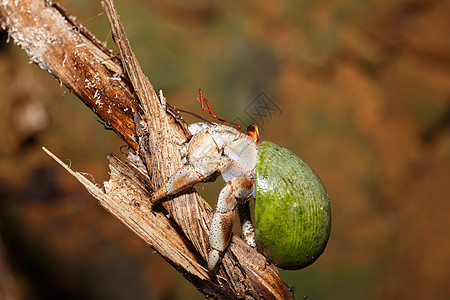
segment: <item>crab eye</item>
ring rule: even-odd
[[[259,131],[256,123],[252,124],[247,127],[247,135],[252,138],[255,142],[258,142],[259,140]]]

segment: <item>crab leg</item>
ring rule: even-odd
[[[251,220],[249,201],[242,201],[242,202],[238,204],[238,212],[239,214],[242,231],[242,236],[245,242],[250,246],[254,248],[256,247],[256,245],[255,230]]]
[[[246,199],[252,194],[254,186],[253,180],[245,177],[236,177],[227,182],[226,186],[220,192],[215,213],[214,213],[210,228],[209,239],[210,250],[208,257],[208,268],[210,273],[214,274],[217,270],[222,255],[229,243],[232,232],[232,228],[236,206],[239,200]]]
[[[212,275],[216,271],[224,251],[228,245],[231,237],[235,209],[239,200],[246,199],[253,194],[254,187],[254,183],[252,179],[242,176],[243,174],[230,158],[223,157],[207,156],[197,160],[190,164],[186,165],[179,169],[168,179],[167,183],[154,193],[151,201],[152,205],[167,196],[176,194],[211,176],[218,171],[229,180],[226,185],[220,192],[216,209],[211,222],[209,237],[210,250],[208,256],[208,268]]]
[[[155,192],[150,202],[153,204],[167,196],[176,194],[196,184],[212,175],[229,162],[223,157],[206,156],[195,161],[191,164],[186,165],[179,169],[168,179],[167,183]]]

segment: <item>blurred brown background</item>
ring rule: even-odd
[[[332,205],[333,219],[332,235],[325,253],[315,264],[303,270],[282,272],[286,282],[295,288],[296,298],[321,299],[450,299],[450,2],[417,0],[379,1],[230,1],[226,3],[206,1],[161,1],[117,0],[118,9],[137,56],[156,89],[163,89],[170,104],[199,113],[197,89],[201,88],[219,116],[251,122],[250,108],[254,108],[263,90],[271,105],[280,109],[270,112],[260,108],[263,139],[271,140],[296,152],[316,170],[327,188]],[[24,52],[11,42],[3,31],[0,47],[0,299],[202,299],[201,295],[146,245],[100,207],[79,183],[40,150],[43,144],[63,159],[69,159],[75,170],[87,172],[99,183],[108,178],[106,153],[120,154],[121,140],[97,121],[97,117],[45,72],[30,64]],[[113,47],[106,18],[98,1],[65,0],[59,2],[99,38]],[[214,205],[218,190],[204,185],[198,189]]]

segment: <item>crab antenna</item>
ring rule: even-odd
[[[199,90],[200,102],[202,111],[203,111],[209,114],[215,119],[220,120],[218,121],[224,122],[225,125],[230,124],[234,125],[238,127],[239,133],[241,130],[241,126],[238,124],[219,117],[214,114],[210,105],[206,98],[204,98],[202,92],[200,88]],[[206,103],[206,107],[205,109],[205,105]]]

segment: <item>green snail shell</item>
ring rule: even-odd
[[[289,150],[267,141],[263,141],[259,147],[256,168],[255,230],[258,249],[272,260],[274,264],[284,269],[299,269],[310,265],[323,253],[329,237],[331,224],[331,211],[327,193],[317,174],[298,156]]]

